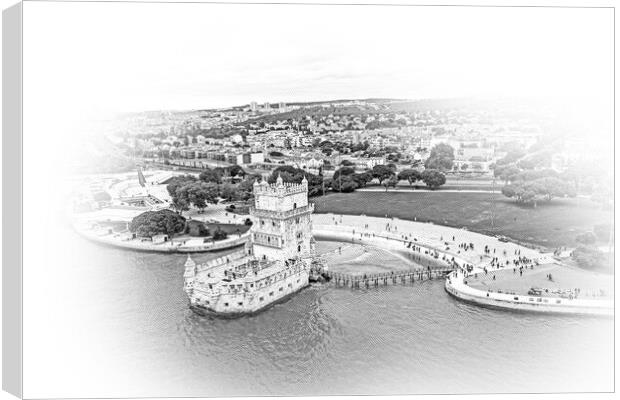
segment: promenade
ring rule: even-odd
[[[228,249],[244,245],[249,239],[250,235],[249,231],[240,235],[232,235],[225,239],[217,241],[206,241],[202,238],[197,238],[189,237],[174,239],[158,243],[154,243],[150,240],[146,240],[128,238],[126,234],[111,232],[105,229],[99,229],[83,224],[74,224],[74,229],[82,236],[92,241],[102,244],[130,250],[164,253],[187,253],[210,252]]]
[[[396,250],[405,248],[422,267],[430,258],[454,270],[445,281],[446,291],[457,298],[478,304],[499,308],[564,313],[608,315],[613,314],[613,289],[610,277],[563,265],[552,254],[462,229],[399,219],[327,214],[314,214],[313,219],[316,239],[339,240],[344,242],[376,246],[385,249]],[[546,285],[547,292],[537,296],[527,293],[532,286],[539,286],[549,273],[556,285]],[[572,290],[578,298],[568,294]]]
[[[201,237],[182,237],[155,244],[151,240],[134,238],[127,232],[126,225],[130,223],[133,218],[145,210],[133,207],[121,207],[115,206],[91,212],[72,215],[72,225],[79,234],[88,239],[98,243],[131,250],[166,253],[185,253],[219,251],[240,246],[246,243],[250,235],[249,231],[240,235],[232,234],[226,239],[217,241],[205,240]],[[185,214],[189,218],[206,222],[216,222],[242,225],[246,218],[226,212],[223,205],[215,205],[208,208],[205,213],[199,214],[195,212]]]

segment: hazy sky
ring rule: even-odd
[[[25,4],[24,49],[25,96],[31,93],[38,107],[85,112],[204,108],[246,104],[251,101],[291,101],[346,98],[386,97],[409,98],[515,95],[592,97],[596,101],[608,101],[613,92],[612,11],[608,9],[330,6],[97,3],[34,3]]]

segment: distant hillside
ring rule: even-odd
[[[251,123],[258,123],[262,122],[267,123],[275,123],[275,122],[289,119],[298,120],[307,116],[314,117],[325,117],[331,115],[337,116],[348,115],[364,115],[375,114],[389,111],[384,108],[382,109],[376,109],[370,106],[356,105],[350,106],[341,106],[337,107],[333,106],[328,107],[322,106],[307,107],[281,113],[261,116],[259,116],[237,124],[238,125],[247,125]],[[322,103],[326,105],[331,103]]]

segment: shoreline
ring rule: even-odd
[[[590,300],[532,296],[525,294],[498,293],[490,290],[486,291],[474,288],[464,283],[468,275],[463,268],[468,265],[472,268],[470,274],[483,273],[485,267],[494,272],[514,267],[508,263],[517,252],[533,260],[539,265],[551,264],[562,265],[555,257],[538,249],[527,247],[515,242],[502,242],[495,237],[476,232],[438,224],[395,218],[325,213],[317,213],[312,216],[313,222],[312,232],[316,239],[373,246],[403,257],[403,262],[409,261],[422,267],[436,268],[443,266],[456,266],[457,270],[446,277],[444,288],[448,294],[460,300],[482,306],[500,309],[568,314],[613,315],[613,302],[604,300]],[[126,241],[108,234],[101,236],[80,228],[74,223],[73,228],[82,236],[97,243],[130,250],[165,253],[185,253],[218,251],[237,247],[246,243],[250,235],[250,230],[239,237],[205,245],[191,245],[162,243],[140,242],[134,240]],[[498,255],[499,266],[489,267],[490,256],[478,251],[488,245],[493,246],[493,256]],[[471,243],[476,250],[461,251],[459,243]],[[413,259],[405,260],[408,252]],[[412,243],[417,252],[411,250]]]
[[[464,279],[468,276],[465,272],[453,271],[446,279],[444,287],[448,294],[462,301],[479,306],[490,307],[497,309],[529,312],[576,315],[591,315],[612,317],[614,313],[613,301],[574,299],[555,297],[544,297],[529,295],[488,292],[474,288],[465,284]]]
[[[497,309],[582,315],[581,314],[610,316],[614,314],[613,300],[572,299],[556,297],[543,297],[524,294],[510,294],[479,290],[467,285],[464,278],[479,273],[484,273],[484,268],[488,268],[491,272],[514,268],[512,264],[506,264],[510,259],[514,259],[513,254],[517,251],[536,263],[537,267],[553,264],[565,267],[562,263],[548,254],[511,242],[501,242],[497,238],[470,231],[428,223],[417,222],[406,220],[364,216],[353,216],[330,214],[316,214],[315,228],[319,236],[341,238],[345,242],[402,248],[405,243],[412,243],[412,235],[417,246],[430,249],[441,255],[446,257],[453,257],[458,269],[446,277],[444,286],[446,291],[455,298],[481,306],[491,306]],[[482,254],[478,251],[455,252],[453,246],[460,241],[475,244],[474,249],[480,249],[489,244],[494,246],[493,255],[497,254],[501,261],[498,266],[489,266],[490,257]],[[391,231],[371,229],[371,225],[375,227],[384,225]],[[463,268],[469,264],[472,268],[470,273]],[[445,240],[444,235],[451,236]]]
[[[80,228],[75,222],[72,227],[78,234],[88,240],[103,245],[128,250],[147,252],[168,254],[183,253],[199,253],[220,251],[239,247],[246,244],[249,239],[250,235],[249,231],[233,238],[229,238],[219,241],[200,244],[186,244],[180,241],[175,244],[174,240],[158,244],[154,244],[150,241],[140,241],[136,239],[124,240],[120,237],[120,234],[113,234],[97,235],[95,232]],[[186,242],[192,240],[188,239]]]

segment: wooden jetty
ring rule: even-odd
[[[381,285],[396,284],[402,284],[413,283],[417,281],[430,280],[444,277],[454,269],[450,268],[439,268],[437,269],[395,271],[383,273],[356,275],[340,273],[328,271],[322,271],[322,275],[326,277],[338,287],[364,288],[377,287]]]

